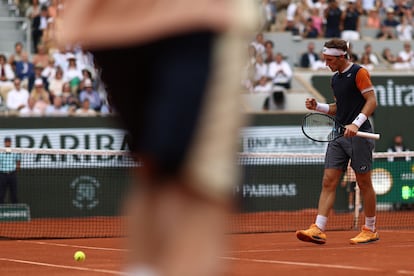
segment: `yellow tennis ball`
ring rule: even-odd
[[[81,262],[85,260],[86,259],[86,255],[85,254],[83,251],[76,251],[74,255],[74,259],[79,262]]]

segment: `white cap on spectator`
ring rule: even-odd
[[[347,2],[351,3],[355,3],[357,1],[355,0],[347,0]]]
[[[89,79],[85,79],[84,84],[85,87],[92,87],[92,81],[88,78]]]
[[[43,82],[42,79],[38,78],[37,78],[34,83],[35,86],[43,86]]]
[[[72,53],[67,53],[66,56],[67,61],[68,60],[72,59],[76,60],[76,58],[74,54]]]

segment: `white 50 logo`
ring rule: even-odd
[[[95,177],[87,176],[80,176],[73,181],[70,186],[75,192],[74,198],[72,201],[74,206],[79,209],[85,209],[89,210],[95,208],[99,203],[97,196],[97,192],[100,186],[100,184]]]

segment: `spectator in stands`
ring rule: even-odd
[[[40,15],[41,7],[39,0],[30,0],[31,3],[27,8],[25,12],[25,16],[32,22],[32,21],[36,16]]]
[[[71,114],[73,114],[80,105],[78,97],[77,97],[72,93],[69,82],[68,84],[66,81],[63,85],[62,90],[62,96],[63,104],[67,106],[68,106],[68,112]]]
[[[268,80],[269,79],[265,76],[264,76],[262,77],[261,77],[257,84],[258,85],[255,85],[253,92],[256,93],[270,93],[272,89],[272,82]]]
[[[68,53],[67,55],[68,65],[67,70],[66,70],[64,75],[65,77],[65,81],[69,82],[69,83],[71,87],[73,95],[77,95],[79,91],[79,85],[83,78],[83,76],[80,68],[78,67],[76,58],[74,54],[72,53]]]
[[[255,84],[263,77],[267,77],[268,73],[268,64],[265,63],[261,54],[258,54],[256,58],[255,68],[255,72],[254,83]]]
[[[43,81],[43,85],[46,90],[48,89],[48,84],[47,79],[42,76],[43,68],[42,64],[35,64],[34,67],[34,75],[29,78],[28,89],[30,91],[32,91],[35,85],[34,83],[36,79],[40,79]]]
[[[27,105],[19,111],[19,116],[25,117],[32,116],[41,116],[42,114],[42,110],[39,109],[36,105],[36,100],[33,98],[29,97],[28,100]]]
[[[336,0],[328,0],[328,6],[324,13],[324,17],[326,21],[325,38],[339,38],[341,35],[340,27],[342,11],[341,11]]]
[[[312,65],[311,69],[314,71],[324,70],[328,70],[329,68],[327,67],[323,53],[321,52],[319,56],[319,59],[315,61]]]
[[[50,86],[50,83],[51,79],[55,77],[55,74],[57,69],[55,65],[55,61],[53,57],[51,56],[49,56],[46,64],[41,73],[41,77],[46,80],[47,80],[47,82]],[[48,90],[50,89],[48,85]]]
[[[288,0],[288,3],[286,9],[286,22],[290,21],[291,23],[292,21],[292,25],[296,25],[296,22],[298,10],[298,5],[296,0]],[[288,24],[285,24],[285,31],[286,29],[286,25]]]
[[[310,17],[312,20],[313,26],[318,32],[319,37],[323,37],[324,35],[324,19],[321,15],[318,8],[317,7],[313,7],[311,10],[311,17]]]
[[[294,36],[299,36],[300,34],[299,26],[295,20],[289,19],[288,21],[287,19],[285,26],[284,31],[289,32]]]
[[[34,87],[30,93],[30,98],[33,98],[35,101],[35,107],[39,109],[43,113],[45,109],[50,103],[50,96],[49,94],[44,88],[43,80],[39,78],[37,79],[36,79],[34,83]]]
[[[54,104],[49,104],[46,108],[44,114],[47,116],[66,116],[69,114],[68,111],[68,106],[64,105],[63,102],[62,96],[54,96],[52,101],[53,103]]]
[[[246,66],[253,66],[256,62],[256,58],[257,54],[258,54],[254,45],[250,44],[248,47],[248,58]]]
[[[63,69],[64,73],[67,71],[69,63],[68,60],[68,55],[73,54],[68,46],[66,47],[62,47],[58,48],[51,54],[55,61],[55,66],[59,66],[60,67]]]
[[[59,67],[57,67],[55,71],[54,76],[50,79],[49,84],[49,92],[52,98],[56,96],[61,96],[63,93],[63,87],[65,83],[65,81],[63,75],[63,70]]]
[[[376,39],[381,40],[392,40],[396,38],[396,32],[394,28],[392,28],[388,27],[383,24],[381,24],[380,29],[376,36]]]
[[[369,62],[367,63],[370,63],[376,66],[380,64],[380,59],[376,53],[372,50],[372,46],[370,43],[366,43],[364,46],[364,50],[362,54],[361,55],[361,59],[364,54],[367,58],[368,56]]]
[[[96,112],[93,108],[91,108],[89,99],[85,98],[81,103],[81,106],[77,109],[76,110],[75,115],[78,116],[96,116],[97,113]]]
[[[398,61],[395,63],[394,64],[393,68],[396,69],[410,69],[414,60],[414,53],[412,50],[410,42],[404,42],[403,47],[405,48],[398,53]]]
[[[27,53],[24,49],[22,42],[16,42],[14,47],[14,51],[9,57],[8,63],[11,64],[22,60],[22,54],[24,53],[28,54]]]
[[[409,6],[408,5],[407,0],[394,0],[395,3],[394,8],[393,6],[395,16],[399,19],[400,22],[402,22],[403,17],[407,17],[407,21],[410,22],[411,22],[412,18],[412,12]]]
[[[387,152],[401,152],[410,151],[405,145],[403,141],[403,136],[401,135],[395,135],[393,139],[393,143],[387,150]],[[411,157],[407,156],[405,157],[389,157],[386,159],[390,162],[397,161],[410,161],[411,159]]]
[[[375,6],[368,11],[366,22],[366,26],[365,27],[373,29],[380,29],[381,23],[381,18],[379,12],[379,11]]]
[[[247,90],[252,91],[252,90],[254,86],[255,66],[256,60],[256,50],[254,46],[250,44],[249,44],[248,48],[248,52],[247,59],[244,65],[243,66],[242,71],[241,82],[242,88]]]
[[[341,38],[347,41],[352,40],[359,40],[360,38],[360,13],[356,6],[356,0],[347,0],[347,6],[341,15],[341,23],[340,21],[341,27]]]
[[[97,91],[93,89],[92,80],[90,79],[86,79],[84,85],[84,90],[80,92],[79,99],[81,104],[81,106],[86,99],[87,99],[89,103],[88,104],[92,110],[99,111],[102,103],[99,95]]]
[[[261,29],[263,31],[270,31],[270,29],[271,25],[275,23],[276,19],[277,12],[275,4],[269,0],[262,0],[261,7],[261,20],[262,18]]]
[[[307,52],[306,52],[301,55],[300,62],[300,67],[305,68],[312,68],[315,61],[319,60],[319,56],[316,52],[315,54],[315,46],[314,42],[309,42],[307,46]]]
[[[21,85],[21,81],[19,78],[15,78],[13,82],[14,84],[14,89],[11,90],[8,95],[7,102],[7,107],[10,111],[19,113],[18,112],[27,105],[29,94],[28,90],[24,88],[23,89]]]
[[[315,27],[313,23],[313,19],[311,17],[307,19],[302,35],[303,38],[315,38],[319,37],[319,33],[317,29]]]
[[[37,45],[40,43],[42,38],[43,32],[47,27],[48,14],[48,10],[46,6],[42,6],[40,12],[40,14],[34,17],[32,21],[32,39],[34,51],[36,54],[38,51]]]
[[[29,60],[29,55],[25,52],[24,51],[21,55],[21,60],[16,62],[16,67],[15,72],[16,70],[16,75],[22,82],[22,86],[23,86],[29,89],[29,82],[34,79],[35,71],[35,67],[33,63]]]
[[[386,18],[383,20],[382,24],[384,27],[385,28],[384,33],[385,33],[393,38],[395,38],[395,34],[396,30],[395,31],[396,26],[400,24],[400,20],[399,22],[395,17],[394,9],[392,8],[388,8],[386,11]]]
[[[3,101],[7,103],[7,97],[8,93],[13,87],[13,79],[15,78],[15,74],[13,70],[11,64],[7,63],[7,59],[5,55],[4,54],[0,54],[0,95]]]
[[[268,76],[272,81],[274,85],[282,86],[283,87],[287,89],[291,89],[291,82],[293,74],[292,69],[288,62],[284,60],[282,53],[278,52],[275,57],[275,60],[269,64],[268,75]]]
[[[360,60],[359,64],[363,67],[369,71],[375,70],[374,69],[375,65],[371,62],[369,55],[365,53],[363,53],[360,59]]]
[[[272,40],[266,40],[264,46],[265,44],[265,63],[269,64],[271,62],[274,60],[274,44]]]
[[[387,150],[387,152],[399,152],[410,151],[404,144],[402,135],[395,135],[393,139],[393,143]],[[390,157],[389,156],[388,161],[392,161],[401,160],[409,161],[412,159],[408,156],[406,157],[399,157],[393,158],[395,157]]]
[[[265,51],[264,41],[264,37],[263,33],[257,33],[256,36],[255,40],[250,44],[253,45],[256,51],[256,54],[263,54]]]
[[[4,204],[6,202],[4,201],[6,194],[7,190],[9,191],[10,203],[14,204],[18,203],[17,190],[17,172],[19,171],[21,162],[21,154],[9,151],[10,152],[4,152],[0,153],[0,204]],[[12,142],[10,137],[4,137],[4,148],[10,148]]]
[[[92,81],[92,85],[94,88],[96,87],[95,84],[91,71],[89,71],[89,70],[85,68],[81,70],[82,74],[82,79],[79,85],[79,91],[80,91],[84,90],[85,86],[85,81],[90,80]]]
[[[367,15],[365,16],[369,17],[370,10],[371,11],[376,9],[378,3],[378,7],[380,4],[375,0],[362,0],[361,3],[361,15]]]
[[[79,48],[78,50],[77,48],[75,55],[78,66],[81,70],[88,70],[92,73],[93,68],[95,67],[94,62],[94,58],[92,54],[84,49]],[[89,77],[92,78],[92,76]]]
[[[411,22],[409,22],[407,16],[402,16],[401,19],[401,23],[395,27],[397,38],[401,41],[410,41],[412,40],[413,32],[413,27]]]
[[[37,46],[37,52],[33,55],[32,62],[35,64],[42,64],[42,67],[46,67],[48,64],[49,60],[49,56],[47,52],[47,50],[44,44],[43,43],[39,43]]]
[[[385,47],[383,50],[382,55],[383,59],[387,62],[388,65],[392,65],[398,61],[398,59],[396,55],[394,55],[389,47]]]

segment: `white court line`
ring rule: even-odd
[[[315,248],[313,247],[310,247],[306,248],[292,248],[274,249],[270,249],[262,250],[258,249],[246,250],[241,250],[227,251],[227,253],[251,253],[270,252],[279,252],[284,251],[282,252],[291,251],[305,251],[309,250],[311,251],[315,251]],[[361,249],[364,247],[360,246],[347,246],[347,247],[323,248],[318,248],[318,250],[329,250],[348,249]]]
[[[108,274],[119,275],[126,275],[128,274],[122,272],[110,270],[101,269],[97,269],[81,267],[58,265],[46,263],[36,262],[23,260],[15,259],[4,258],[0,258],[0,261],[5,261],[10,262],[27,264],[32,265],[49,267],[66,269],[73,270],[78,270],[92,272],[104,273]]]
[[[126,252],[129,250],[125,249],[110,248],[102,247],[85,246],[79,245],[73,245],[57,243],[48,242],[32,241],[20,240],[17,242],[26,243],[36,244],[43,245],[47,245],[54,246],[65,247],[78,248],[95,250],[112,251],[117,251]]]
[[[284,261],[271,260],[255,259],[246,258],[228,257],[221,257],[222,259],[236,261],[242,261],[259,263],[272,264],[277,264],[297,266],[316,267],[330,268],[334,269],[351,270],[365,271],[374,272],[385,272],[385,270],[379,268],[367,267],[358,266],[340,265],[331,264],[311,263],[300,262]],[[402,270],[397,270],[396,272],[397,274],[414,275],[414,271]]]
[[[341,265],[314,263],[297,262],[287,261],[266,260],[258,259],[241,258],[231,257],[222,257],[222,259],[228,260],[239,261],[243,261],[259,263],[275,264],[290,265],[297,266],[318,267],[330,268],[348,270],[370,271],[371,272],[382,272],[383,270],[376,268],[355,266]]]

